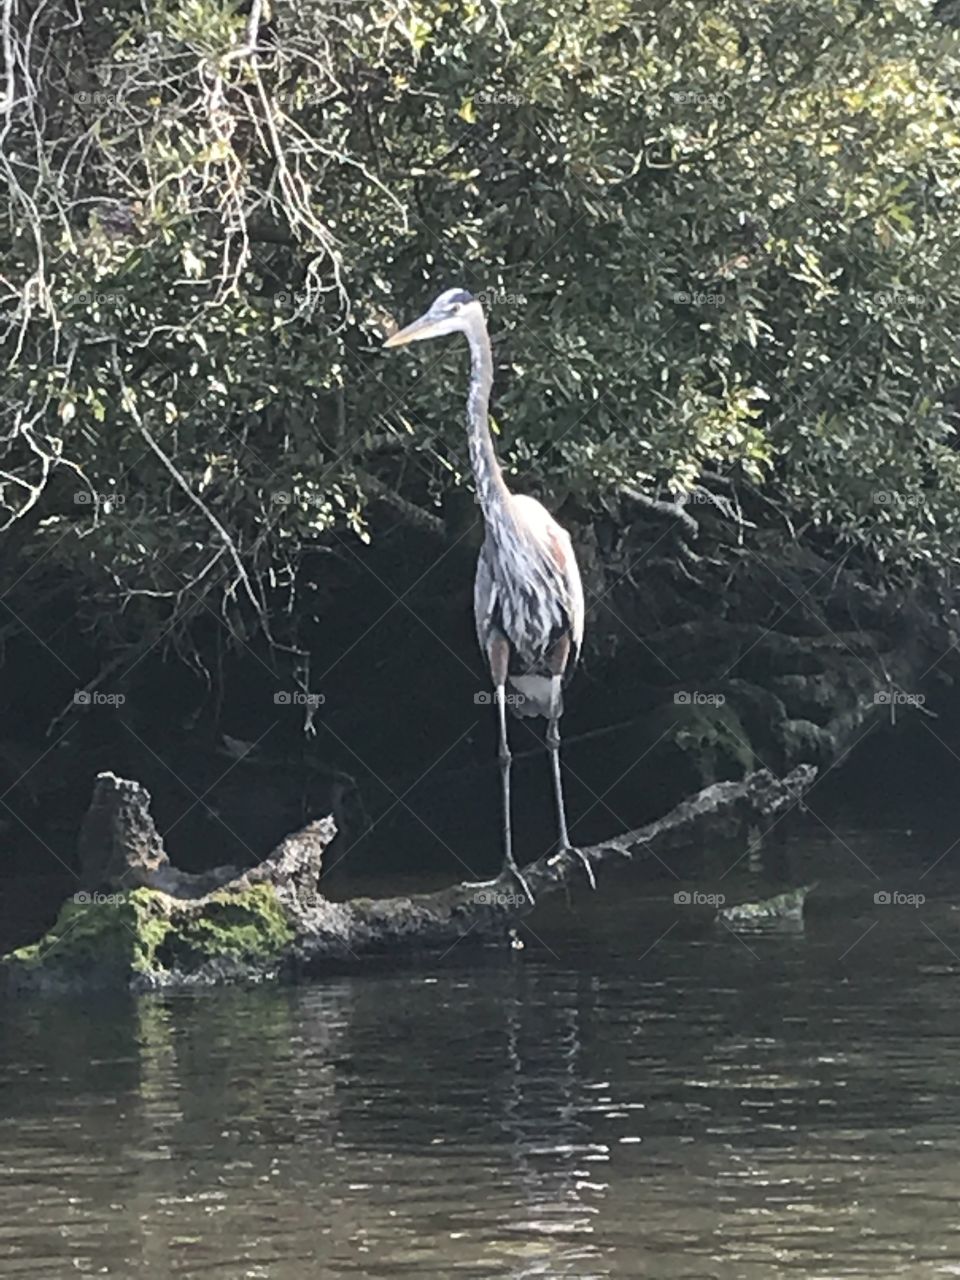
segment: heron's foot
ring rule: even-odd
[[[569,854],[579,859],[583,866],[591,889],[595,891],[597,886],[594,872],[591,861],[583,851],[573,846],[568,845],[559,851],[560,854]]]
[[[509,874],[519,886],[524,896],[531,906],[535,904],[535,898],[528,882],[513,858],[507,858],[504,862],[501,877]]]
[[[494,886],[500,884],[503,878],[501,874],[494,878],[481,881],[466,881],[462,882],[463,887],[468,888],[489,888]]]
[[[504,883],[508,876],[518,884],[523,894],[532,906],[536,902],[528,882],[515,863],[504,862],[502,871],[497,877],[479,882],[469,881],[463,882],[463,887],[481,890],[494,890],[498,888],[502,891]]]

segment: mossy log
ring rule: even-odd
[[[815,881],[765,899],[741,903],[720,909],[717,913],[717,921],[738,930],[749,930],[780,926],[786,924],[802,924],[807,897],[817,888],[819,882]]]
[[[331,818],[318,819],[284,840],[266,860],[242,874],[227,866],[199,876],[173,868],[150,815],[150,796],[140,784],[106,773],[99,775],[78,845],[84,890],[63,905],[55,925],[42,939],[5,957],[0,964],[12,985],[45,988],[115,985],[145,988],[241,980],[253,981],[318,973],[375,955],[448,948],[469,934],[472,939],[508,944],[514,926],[547,894],[586,883],[583,865],[574,855],[546,856],[523,869],[533,902],[508,878],[485,885],[457,884],[433,893],[378,899],[327,900],[319,889],[322,855],[337,830]],[[663,853],[711,837],[740,835],[798,803],[817,775],[815,767],[803,764],[781,779],[762,769],[740,781],[713,783],[679,805],[665,817],[581,851],[597,872],[618,860]]]

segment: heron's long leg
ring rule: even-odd
[[[560,737],[559,726],[561,699],[561,676],[555,675],[552,680],[551,703],[551,716],[548,723],[546,741],[550,754],[556,802],[560,849],[565,852],[573,852],[583,864],[592,889],[596,889],[596,882],[592,866],[589,860],[582,852],[571,845],[568,834],[560,760]]]
[[[516,880],[532,904],[534,900],[533,895],[514,858],[512,846],[511,799],[510,779],[512,758],[509,746],[507,726],[505,690],[504,684],[500,683],[495,686],[495,698],[498,711],[499,727],[499,750],[498,754],[501,778],[502,802],[502,830],[504,861],[504,866]]]
[[[498,712],[499,730],[499,748],[498,755],[501,779],[502,801],[502,842],[505,864],[513,870],[515,865],[512,849],[512,835],[510,781],[512,758],[509,747],[506,718],[505,688],[503,684],[498,684],[495,689],[495,700]]]

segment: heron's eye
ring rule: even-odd
[[[460,312],[462,310],[463,304],[458,302],[453,304],[452,309],[453,312],[456,313]]]

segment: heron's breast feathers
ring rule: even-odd
[[[513,667],[521,674],[540,673],[550,651],[564,635],[572,640],[571,667],[576,661],[583,633],[583,592],[569,536],[534,499],[513,499],[538,510],[535,519],[526,518],[527,506],[519,507],[524,518],[489,527],[478,565],[476,598],[477,630],[483,648],[493,628],[501,630],[512,646]]]

